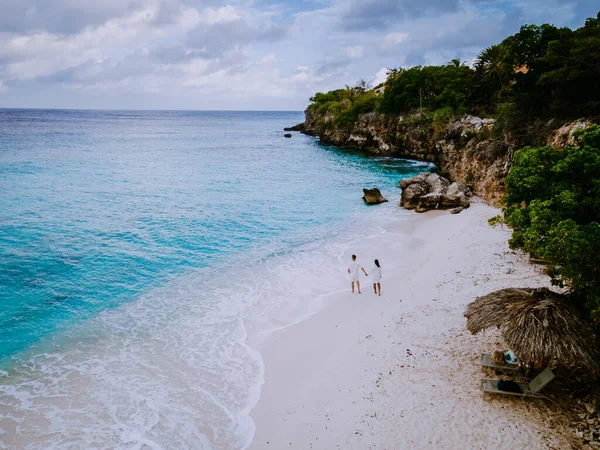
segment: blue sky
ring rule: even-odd
[[[0,107],[144,109],[215,109],[302,110],[314,92],[332,89],[364,79],[375,83],[383,80],[386,68],[424,64],[443,64],[456,57],[471,62],[480,50],[515,32],[525,23],[552,23],[558,26],[581,27],[586,17],[595,16],[600,8],[596,1],[513,0],[501,1],[471,0],[342,0],[247,1],[188,0],[0,0]]]

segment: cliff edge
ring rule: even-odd
[[[531,145],[551,145],[560,148],[573,142],[572,132],[590,125],[595,121],[591,119],[581,119],[569,122],[547,121],[532,130],[532,136],[516,136],[498,131],[495,126],[495,119],[464,115],[452,118],[440,118],[426,111],[402,115],[389,115],[372,112],[359,115],[357,120],[349,124],[339,124],[331,114],[309,107],[305,112],[305,122],[293,128],[306,134],[319,137],[322,143],[357,149],[376,155],[394,156],[434,162],[442,175],[469,186],[474,193],[494,205],[498,205],[505,192],[504,179],[509,171],[514,151],[525,143]]]

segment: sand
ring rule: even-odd
[[[525,255],[509,250],[507,243],[510,233],[503,225],[491,227],[486,220],[500,212],[478,201],[458,216],[439,211],[413,215],[410,220],[387,226],[383,234],[351,243],[342,259],[349,262],[351,253],[356,253],[368,272],[374,257],[380,258],[383,269],[382,297],[376,296],[363,276],[362,296],[345,292],[336,294],[332,306],[302,322],[284,329],[271,336],[261,350],[265,364],[265,381],[259,402],[251,414],[257,427],[251,449],[416,449],[422,448],[467,449],[523,449],[570,448],[571,430],[553,425],[551,405],[543,400],[496,397],[481,393],[479,379],[494,375],[478,366],[481,353],[504,348],[496,330],[474,337],[465,329],[464,308],[476,297],[504,287],[519,286],[545,286],[549,281],[529,264]],[[340,266],[341,277],[346,266]]]

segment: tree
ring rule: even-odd
[[[547,48],[549,42],[558,38],[559,34],[559,29],[550,24],[544,24],[540,26],[536,25],[523,25],[516,34],[505,39],[501,45],[508,49],[509,53],[512,55],[513,63],[518,67],[526,66],[532,68],[539,60],[545,56]]]
[[[545,88],[552,93],[549,105],[551,112],[566,116],[589,115],[600,112],[600,12],[596,18],[589,18],[583,27],[573,31],[566,28],[560,29],[557,38],[548,43],[547,50],[541,61],[546,65],[546,70],[539,77],[538,85]]]
[[[467,66],[466,62],[464,61],[462,61],[458,58],[454,58],[456,59],[453,59],[449,62],[448,62],[447,66],[454,67],[463,67]]]
[[[470,98],[469,91],[474,71],[466,65],[452,65],[442,66],[418,66],[405,70],[391,71],[385,85],[385,90],[379,101],[379,111],[387,113],[400,113],[423,107],[433,110],[440,108],[466,109],[470,107]]]
[[[361,80],[357,81],[355,88],[356,89],[363,92],[369,90],[371,87],[370,83],[363,79],[359,79]]]
[[[478,56],[476,60],[476,67],[488,74],[498,83],[501,95],[514,75],[514,69],[509,50],[505,45],[497,44],[484,49]]]
[[[577,145],[558,150],[548,146],[537,148],[526,147],[516,152],[511,170],[506,180],[507,192],[504,213],[506,223],[514,229],[509,243],[510,247],[523,249],[534,256],[548,261],[548,272],[554,285],[569,288],[574,300],[588,307],[594,317],[600,320],[600,126],[595,125],[576,133]]]

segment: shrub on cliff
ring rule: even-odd
[[[323,122],[322,126],[332,125],[339,126],[349,126],[357,120],[360,115],[374,110],[376,106],[377,98],[375,93],[369,89],[367,83],[361,80],[353,87],[348,86],[344,89],[340,89],[323,93],[318,93],[310,98],[309,110],[316,110],[321,116],[330,115],[333,120],[327,124]]]
[[[470,86],[474,72],[471,68],[463,65],[446,65],[444,66],[418,66],[408,69],[393,69],[389,71],[383,94],[380,98],[378,108],[381,112],[394,114],[407,112],[422,107],[432,110],[449,107],[454,109],[465,108],[470,108]]]
[[[371,91],[369,91],[353,97],[352,101],[347,104],[347,106],[342,108],[335,118],[335,124],[339,126],[350,126],[358,119],[359,115],[373,111],[375,107],[377,99],[375,93]]]
[[[534,256],[548,261],[548,272],[554,285],[569,288],[575,300],[587,306],[594,317],[600,320],[600,126],[596,125],[576,133],[578,145],[559,150],[548,146],[536,148],[526,147],[515,153],[511,170],[506,180],[507,190],[504,213],[505,221],[514,230],[508,245],[512,248],[522,248]]]
[[[542,121],[547,122],[549,118],[564,118],[600,114],[600,12],[596,18],[589,18],[583,27],[574,30],[548,25],[524,25],[519,32],[481,51],[472,68],[457,60],[442,66],[425,66],[389,70],[383,93],[377,97],[365,82],[360,82],[355,86],[317,94],[310,99],[309,110],[316,110],[322,117],[330,116],[322,122],[323,126],[349,126],[363,113],[375,110],[388,114],[403,114],[419,109],[433,112],[442,109],[446,112],[436,114],[440,119],[450,108],[455,114],[472,113],[497,116],[496,129],[499,138],[509,135],[520,145],[537,145],[536,138],[545,136]]]

